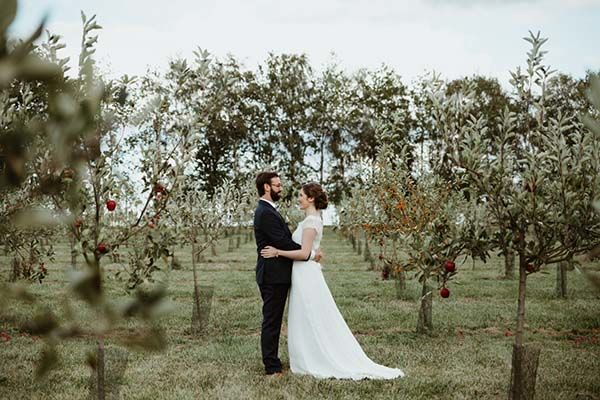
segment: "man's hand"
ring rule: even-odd
[[[319,260],[321,260],[323,256],[323,251],[322,253],[321,249],[318,249],[317,253],[315,255],[314,261],[319,262],[321,261]]]

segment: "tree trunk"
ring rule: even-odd
[[[376,269],[376,265],[375,261],[373,257],[372,256],[369,262],[369,265],[367,269],[367,270],[372,271],[374,271]]]
[[[96,386],[97,400],[105,400],[105,359],[104,342],[103,337],[100,337],[98,341],[97,353],[96,374]]]
[[[368,262],[370,262],[372,261],[372,257],[371,252],[369,247],[369,243],[368,238],[365,238],[364,255],[364,260]]]
[[[563,261],[556,265],[557,276],[556,283],[556,296],[560,298],[567,298],[567,273],[569,265],[569,261]]]
[[[230,235],[228,241],[228,252],[232,252],[234,249],[234,240],[233,236]]]
[[[399,271],[395,273],[396,296],[399,300],[405,298],[406,290],[406,275],[405,271]]]
[[[194,252],[194,251],[192,252],[193,256],[193,260],[196,262],[200,263],[205,261],[204,259],[204,255],[200,252]]]
[[[524,251],[525,245],[525,237],[524,232],[520,232],[518,245],[519,265],[519,282],[518,301],[517,324],[513,351],[511,377],[509,392],[509,400],[533,400],[535,389],[536,376],[540,350],[524,344],[525,304],[526,299],[527,261]]]
[[[78,269],[77,268],[77,253],[75,249],[75,238],[74,234],[70,233],[69,236],[70,249],[71,259],[71,268],[74,270]]]
[[[192,319],[191,330],[192,334],[198,336],[203,335],[207,332],[210,316],[211,305],[214,292],[214,286],[199,286],[195,281],[194,288],[194,300],[192,312]]]
[[[319,181],[320,185],[324,185],[324,155],[325,139],[325,135],[323,134],[321,135],[320,152],[320,179]]]
[[[96,364],[94,368],[91,372],[89,383],[90,394],[88,399],[119,399],[120,395],[119,390],[124,380],[125,372],[127,368],[128,360],[128,354],[125,350],[115,347],[106,347],[103,342],[101,351],[99,349],[100,345],[98,345],[96,359]],[[102,376],[102,384],[98,385],[99,379],[99,372]]]
[[[417,329],[417,333],[424,334],[429,334],[433,331],[432,316],[432,299],[433,293],[427,285],[425,281],[423,284],[422,294],[418,318]]]
[[[194,299],[192,317],[192,333],[196,333],[194,329],[197,329],[196,319],[200,313],[200,298],[197,273],[196,264],[193,256],[192,260],[193,278]],[[193,242],[192,244],[194,250],[194,246]]]
[[[28,262],[31,270],[36,263],[37,265],[38,259],[38,254],[36,253],[36,249],[34,245],[34,244],[33,240],[30,244],[29,254],[29,258]]]
[[[505,264],[504,279],[506,279],[510,280],[514,279],[515,254],[513,249],[509,247],[505,247],[504,250],[504,258]]]
[[[241,245],[241,239],[242,231],[241,226],[238,226],[236,229],[236,249],[239,249]]]
[[[509,400],[534,400],[537,371],[539,363],[540,348],[530,345],[523,345],[519,346],[515,344],[513,347],[511,381],[509,395]]]
[[[22,269],[22,268],[19,256],[14,256],[11,263],[11,272],[9,276],[9,282],[15,282],[20,278]]]
[[[519,347],[523,345],[524,337],[525,309],[526,292],[526,288],[527,270],[526,272],[527,263],[525,255],[523,251],[519,251],[519,277],[518,300],[517,321],[517,325],[515,337],[515,344]],[[522,234],[523,240],[523,244],[521,248],[522,250],[524,247],[524,234]]]
[[[195,263],[204,261],[203,253],[199,251],[196,246],[196,239],[192,239],[192,264],[194,268]]]

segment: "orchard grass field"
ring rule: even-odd
[[[167,350],[157,353],[128,351],[128,364],[121,378],[120,394],[123,399],[489,399],[506,399],[509,382],[518,282],[501,280],[503,260],[495,257],[486,264],[468,261],[458,265],[459,275],[450,285],[451,298],[434,297],[433,320],[435,331],[431,337],[415,334],[419,287],[415,281],[408,281],[408,296],[398,300],[394,280],[382,281],[379,272],[369,271],[366,263],[339,234],[328,228],[322,244],[325,253],[324,274],[338,306],[366,353],[378,363],[403,369],[408,377],[391,381],[363,381],[323,380],[293,375],[288,370],[282,378],[263,376],[259,344],[261,315],[261,301],[254,277],[255,248],[252,240],[232,252],[227,252],[227,238],[219,241],[217,257],[208,256],[199,268],[201,284],[215,286],[209,327],[205,335],[199,338],[189,334],[192,305],[192,278],[190,252],[186,248],[176,250],[184,269],[172,271],[169,278],[173,311],[161,320],[168,342]],[[553,266],[546,269],[548,274],[537,273],[529,277],[527,295],[527,341],[542,346],[536,391],[537,399],[600,399],[600,296],[577,270],[568,273],[569,299],[563,300],[554,297],[555,273]],[[17,322],[33,313],[26,305],[0,311],[0,331],[6,334],[0,340],[0,399],[80,399],[89,397],[88,383],[91,369],[85,365],[86,353],[94,348],[94,339],[83,337],[59,345],[61,365],[43,381],[34,381],[33,372],[44,341],[17,330]],[[58,244],[55,262],[49,266],[50,274],[43,284],[32,283],[31,292],[40,297],[58,314],[62,313],[61,295],[67,288],[69,252],[65,242]],[[109,280],[108,294],[117,300],[125,295],[123,282]],[[108,347],[117,346],[116,336],[135,330],[132,323],[106,338]],[[279,351],[286,371],[288,364],[285,323]],[[1,257],[0,280],[7,281],[9,257]],[[104,258],[106,274],[111,277],[120,266]],[[600,269],[600,263],[591,268]]]

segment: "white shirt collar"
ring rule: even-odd
[[[277,210],[277,206],[273,202],[263,198],[261,198],[259,199],[268,203],[274,208]]]

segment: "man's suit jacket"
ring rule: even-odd
[[[277,210],[271,205],[265,201],[259,200],[254,216],[254,230],[257,247],[256,281],[258,285],[269,284],[291,284],[291,280],[293,260],[284,257],[264,258],[260,255],[260,251],[267,246],[271,246],[281,250],[298,250],[302,247],[292,240],[292,235],[287,225]]]

